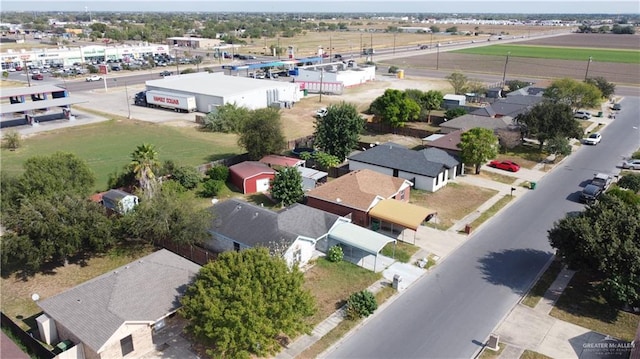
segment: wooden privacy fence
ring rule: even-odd
[[[200,265],[204,265],[211,261],[216,260],[218,253],[210,251],[206,249],[196,245],[184,244],[177,244],[171,241],[167,240],[159,240],[155,242],[160,246],[172,252],[190,260]]]
[[[394,128],[387,124],[383,123],[366,123],[366,129],[372,132],[379,133],[391,133],[399,135],[418,138],[428,137],[436,132],[426,130],[418,129],[407,127],[402,127]]]
[[[56,355],[45,347],[37,340],[30,335],[21,328],[8,317],[4,313],[0,312],[0,321],[1,327],[6,329],[13,334],[13,336],[19,340],[21,344],[28,348],[29,351],[34,354],[37,358],[44,359],[53,359]]]

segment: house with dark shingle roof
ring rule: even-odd
[[[413,183],[414,188],[434,192],[441,188],[463,171],[460,161],[454,156],[441,149],[429,148],[418,151],[409,149],[403,146],[393,143],[384,143],[348,157],[350,170],[369,169],[383,174],[408,180]]]
[[[237,199],[231,199],[215,204],[213,208],[214,218],[210,231],[212,238],[204,243],[205,248],[218,252],[234,250],[241,250],[258,246],[268,247],[272,253],[281,253],[289,265],[296,263],[303,265],[310,260],[316,247],[317,242],[325,240],[332,227],[339,222],[349,221],[337,215],[301,204],[295,204],[278,212]]]
[[[405,179],[391,176],[367,169],[363,169],[348,173],[311,190],[306,193],[307,205],[316,208],[344,217],[350,218],[352,222],[368,229],[371,223],[369,212],[377,203],[384,199],[393,199],[405,202],[409,202],[411,182]]]
[[[446,134],[457,130],[461,130],[464,132],[473,128],[484,128],[492,130],[503,129],[509,128],[514,126],[513,120],[511,117],[507,116],[496,118],[467,114],[447,121],[440,124],[441,132]]]
[[[177,311],[180,305],[180,298],[202,267],[167,250],[163,249],[83,283],[58,295],[36,302],[44,312],[37,320],[41,334],[48,344],[54,345],[64,340],[69,340],[74,344],[70,349],[83,354],[85,358],[138,358],[155,349],[152,336],[154,329],[164,326],[164,319]]]

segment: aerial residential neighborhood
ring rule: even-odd
[[[117,13],[106,2],[61,2],[54,8],[30,9],[27,2],[6,1],[0,18],[1,110],[1,270],[2,358],[90,359],[99,358],[551,358],[640,357],[640,226],[640,51],[637,45],[640,16],[633,2],[587,2],[580,10],[571,2],[558,2],[554,14],[524,3],[483,4],[450,2],[436,11],[426,2],[337,3],[330,13],[322,3],[264,2],[268,9],[249,11],[247,3],[185,3],[178,13],[160,2],[154,10],[123,2]]]

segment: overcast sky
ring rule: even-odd
[[[182,1],[178,0],[170,1],[147,0],[125,1],[118,0],[108,1],[89,0],[81,1],[69,0],[47,1],[35,1],[31,0],[13,1],[0,0],[0,11],[84,11],[115,11],[138,12],[152,11],[161,12],[291,12],[295,13],[306,12],[354,12],[371,13],[380,12],[415,13],[506,13],[529,14],[640,14],[640,2],[636,0],[597,1],[589,0],[544,0],[532,1],[510,0],[488,1],[479,0],[453,1],[412,0],[406,1],[380,0],[352,1],[330,0],[318,1],[314,0],[280,1],[258,0],[246,1],[242,0],[230,1]]]

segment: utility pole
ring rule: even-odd
[[[371,51],[370,57],[370,61],[373,62],[373,56],[374,52],[373,47],[373,32],[371,32],[370,36],[371,44],[370,53]]]
[[[439,68],[439,47],[440,47],[438,43],[436,46],[437,47],[437,51],[436,66],[436,70],[440,69]]]
[[[362,57],[362,53],[364,49],[363,46],[362,33],[360,33],[360,57]]]
[[[321,104],[322,100],[322,96],[323,78],[324,69],[325,68],[321,67],[320,88],[319,93],[319,101]]]
[[[278,59],[280,59],[280,39],[278,36],[277,41],[277,45],[276,52],[278,56]]]
[[[23,62],[23,69],[25,72],[27,76],[28,83],[28,87],[31,87],[30,76],[30,74],[28,68],[26,64],[26,60],[24,61]]]
[[[333,57],[332,54],[332,36],[330,36],[330,37],[329,41],[330,40],[329,48],[330,54],[329,53],[330,62]]]
[[[179,75],[180,74],[179,67],[179,63],[177,53],[177,49],[174,49],[175,56],[176,70],[176,75]]]
[[[592,61],[592,58],[591,55],[588,59],[585,75],[585,76],[584,80],[586,81],[588,77],[589,67],[589,66]]]
[[[125,80],[125,91],[127,103],[128,111],[128,119],[131,119],[131,114],[130,101],[129,97],[128,92],[127,82]]]
[[[395,56],[396,44],[396,37],[397,33],[394,32],[393,37],[393,53]]]
[[[505,64],[504,67],[502,83],[504,87],[506,76],[507,67],[508,63],[510,54],[510,52],[508,52],[506,58]]]

